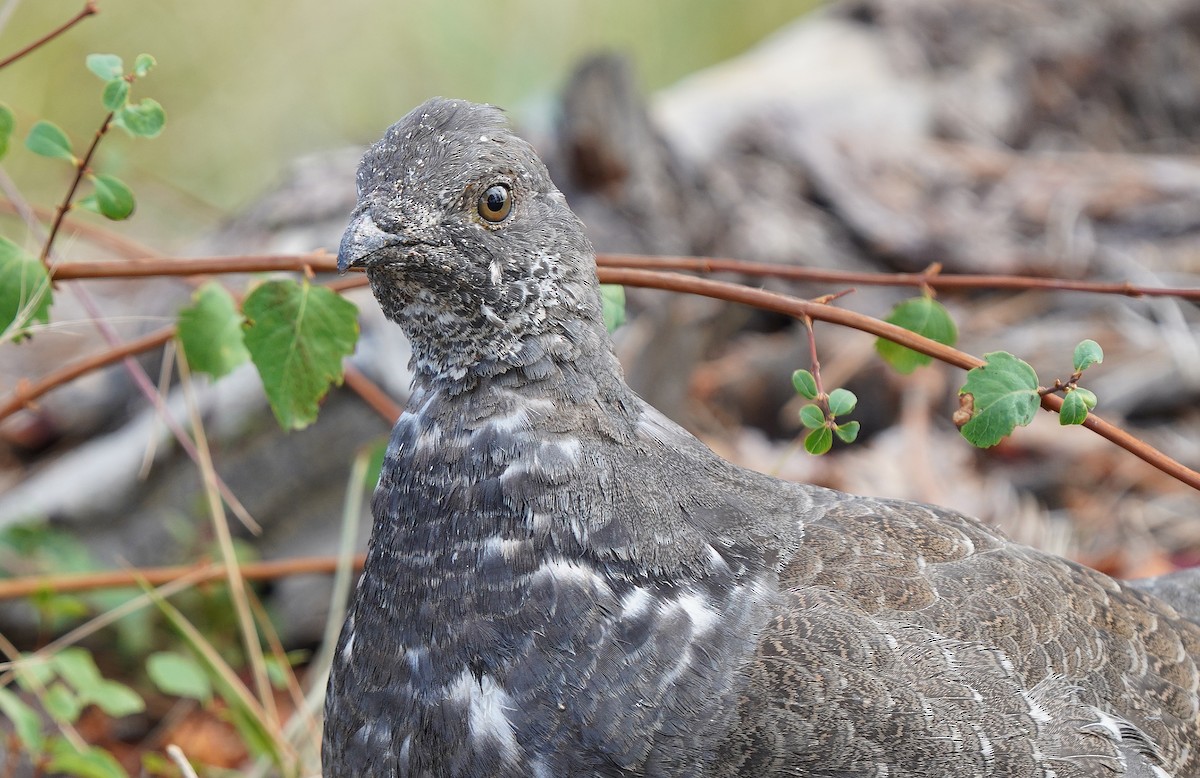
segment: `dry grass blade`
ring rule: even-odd
[[[245,581],[242,577],[223,503],[217,487],[217,477],[201,419],[186,355],[181,348],[178,355],[179,371],[198,456],[197,463],[201,471],[210,516],[226,568],[227,578],[246,653],[259,698],[274,730],[279,722],[259,636],[248,600]]]

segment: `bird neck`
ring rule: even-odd
[[[404,327],[413,348],[414,394],[436,394],[447,400],[498,391],[517,392],[532,397],[547,397],[566,406],[594,406],[596,396],[630,407],[632,392],[625,386],[622,371],[602,321],[588,317],[557,318],[531,330],[497,327],[481,328],[478,323],[442,316],[434,326],[414,327],[410,318]]]

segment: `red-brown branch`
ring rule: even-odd
[[[88,0],[80,11],[73,17],[58,27],[14,53],[0,61],[0,69],[9,65],[59,36],[84,19],[99,12],[96,1]]]
[[[816,271],[720,259],[658,258],[623,255],[603,255],[597,272],[601,282],[697,294],[750,305],[800,318],[805,316],[857,329],[892,341],[965,370],[984,364],[979,358],[917,335],[906,329],[855,312],[740,285],[678,274],[639,269],[646,266],[674,265],[705,272],[738,272],[753,275],[776,275],[796,279],[882,284],[893,283],[965,288],[992,288],[990,278],[1004,288],[1042,288],[1139,295],[1173,295],[1200,300],[1200,290],[1174,290],[1118,284],[1100,285],[1050,279],[918,274],[891,275]],[[55,270],[58,278],[112,278],[292,270],[335,271],[335,258],[320,251],[309,255],[278,255],[259,257],[215,257],[184,259],[143,259],[122,261],[64,263]],[[1083,425],[1177,479],[1200,491],[1200,474],[1090,413]],[[1041,400],[1044,407],[1057,413],[1062,399],[1049,394]],[[362,277],[333,282],[341,290],[366,284]],[[387,417],[394,417],[394,408],[380,412]],[[353,388],[357,377],[348,380]]]
[[[114,588],[141,588],[144,583],[151,586],[159,586],[197,572],[204,571],[198,579],[198,583],[223,579],[227,573],[225,565],[213,563],[201,563],[195,565],[97,572],[23,577],[0,580],[0,601],[27,597],[40,593],[69,593]],[[244,563],[239,565],[243,579],[260,581],[305,574],[332,574],[336,571],[337,556],[300,558]],[[353,563],[356,569],[362,569],[364,554],[355,556]]]
[[[173,325],[148,334],[97,354],[92,355],[52,372],[33,382],[20,381],[12,394],[0,407],[0,420],[31,404],[39,397],[53,389],[91,372],[119,361],[123,359],[166,344],[176,333]]]
[[[58,207],[48,236],[43,246],[40,256],[41,262],[49,268],[53,278],[54,268],[49,263],[49,259],[52,248],[65,216],[71,205],[76,192],[89,167],[92,158],[100,142],[107,132],[116,113],[110,112],[94,135],[91,143],[82,159],[76,161],[76,172],[66,194]]]
[[[887,339],[955,366],[968,369],[984,364],[982,359],[923,337],[895,325],[854,312],[758,289],[679,274],[630,269],[602,268],[599,273],[602,282],[659,289],[701,295],[749,305],[799,318],[807,316],[813,319],[839,324]],[[1171,476],[1200,491],[1200,474],[1090,412],[1082,425]],[[1062,398],[1048,394],[1040,400],[1043,408],[1057,413],[1062,406]]]

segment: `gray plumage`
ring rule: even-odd
[[[340,249],[339,266],[364,268],[381,307],[411,338],[416,376],[412,400],[395,427],[373,505],[374,525],[368,559],[338,646],[328,689],[323,754],[325,776],[1107,776],[1200,776],[1199,627],[1153,596],[1071,562],[1011,543],[973,519],[926,505],[863,498],[773,479],[727,463],[627,389],[603,325],[591,245],[536,155],[492,107],[434,98],[398,122],[364,157],[358,176],[359,201]]]

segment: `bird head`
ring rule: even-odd
[[[581,226],[530,145],[510,131],[502,111],[490,106],[435,97],[407,114],[366,152],[357,173],[358,202],[339,249],[339,270],[364,269],[384,313],[403,327],[412,342],[417,368],[460,377],[480,364],[492,366],[521,361],[532,339],[563,336],[584,322],[594,326],[601,318],[592,249]]]

